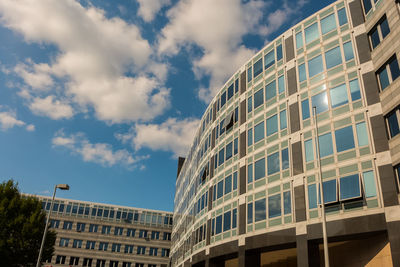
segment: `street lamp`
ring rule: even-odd
[[[51,213],[53,208],[54,201],[57,188],[58,188],[61,190],[69,190],[69,188],[70,188],[68,184],[58,184],[54,186],[54,191],[49,212],[48,211],[46,222],[43,236],[40,248],[39,255],[37,261],[36,267],[40,267],[41,259],[42,254],[45,241],[47,233],[48,226],[50,218]]]

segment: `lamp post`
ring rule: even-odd
[[[58,188],[61,190],[69,190],[69,188],[70,188],[68,184],[58,184],[54,186],[54,191],[49,212],[48,211],[46,222],[43,236],[40,248],[39,255],[37,261],[36,267],[40,267],[41,263],[41,259],[43,251],[43,249],[47,233],[48,226],[50,218],[51,213],[53,208],[54,202],[55,197],[57,188]]]
[[[329,258],[328,241],[327,234],[326,219],[325,208],[324,197],[323,188],[322,175],[322,171],[320,149],[319,139],[318,132],[318,126],[316,112],[316,108],[314,105],[313,110],[313,116],[315,121],[316,137],[317,151],[318,156],[319,174],[319,185],[321,200],[322,223],[323,233],[323,239],[324,255],[324,259],[325,267],[329,267]]]

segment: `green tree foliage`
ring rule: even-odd
[[[46,218],[46,213],[42,210],[41,203],[38,199],[30,197],[22,197],[16,185],[11,179],[0,184],[0,266],[35,266],[39,252],[41,242],[45,226]],[[42,257],[42,261],[50,258],[54,252],[54,245],[57,234],[53,231],[48,231]]]

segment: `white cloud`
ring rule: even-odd
[[[243,35],[259,31],[258,23],[263,15],[263,8],[267,5],[261,1],[250,1],[244,4],[239,0],[222,0],[218,1],[210,0],[183,0],[168,11],[167,16],[170,21],[162,30],[158,45],[158,53],[166,55],[175,55],[185,46],[194,44],[199,46],[203,52],[203,56],[193,60],[193,69],[197,78],[201,78],[207,75],[211,75],[209,87],[200,90],[199,95],[201,99],[208,101],[225,81],[231,75],[255,52],[241,45]]]
[[[80,155],[85,162],[91,162],[99,164],[103,166],[107,166],[122,165],[130,169],[138,167],[141,168],[141,164],[138,163],[143,160],[148,158],[148,156],[137,156],[135,157],[128,151],[126,149],[114,150],[110,144],[102,143],[90,143],[88,139],[81,133],[67,135],[61,130],[55,134],[52,140],[53,147],[62,147],[66,148],[72,152],[72,153]]]
[[[35,126],[32,124],[30,124],[26,126],[26,130],[29,131],[35,131]]]
[[[16,126],[21,126],[25,125],[25,122],[22,121],[17,119],[16,117],[16,113],[11,111],[2,111],[4,112],[0,112],[0,126],[3,131],[7,130]]]
[[[182,156],[186,155],[192,143],[195,133],[200,121],[197,119],[190,119],[178,120],[175,118],[170,118],[160,125],[154,124],[136,124],[129,133],[116,135],[116,137],[125,143],[130,142],[135,149],[136,150],[146,147],[152,150],[170,151],[174,153],[174,157]]]
[[[25,0],[18,1],[2,0],[0,4],[0,23],[23,36],[26,42],[55,45],[59,49],[58,53],[52,56],[50,63],[40,63],[29,61],[17,65],[14,69],[15,73],[20,76],[29,87],[31,98],[26,98],[28,105],[33,108],[36,104],[29,105],[30,101],[34,101],[39,98],[48,100],[50,95],[52,105],[59,105],[64,114],[55,116],[39,108],[39,114],[53,118],[70,117],[76,112],[66,111],[66,101],[76,111],[86,112],[93,109],[98,119],[117,123],[122,122],[150,120],[163,113],[169,105],[169,90],[162,85],[166,75],[166,66],[155,61],[148,41],[142,38],[139,28],[116,17],[107,19],[103,11],[90,5],[86,8],[73,0],[43,0],[39,1]]]
[[[157,13],[165,6],[169,5],[172,2],[169,0],[137,0],[139,4],[138,15],[142,17],[144,21],[149,22],[151,22],[155,17],[156,13]]]
[[[5,107],[1,106],[0,107],[0,129],[4,131],[5,131],[14,127],[21,127],[26,125],[27,124],[23,121],[18,119],[17,118],[16,112]],[[26,126],[26,130],[29,131],[34,131],[35,127],[35,126],[31,124]]]
[[[33,113],[37,114],[38,115],[44,115],[56,120],[65,118],[69,118],[73,116],[73,111],[72,107],[68,104],[64,102],[59,100],[55,100],[53,96],[48,96],[44,98],[35,97],[29,105],[29,107]]]

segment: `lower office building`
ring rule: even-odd
[[[398,0],[339,0],[298,23],[270,42],[235,73],[218,92],[206,109],[187,157],[179,159],[174,208],[174,224],[172,233],[171,266],[323,266],[324,261],[322,224],[323,220],[322,201],[325,207],[330,266],[400,266],[400,216],[399,193],[400,149],[400,8]],[[223,59],[229,65],[229,58]]]
[[[54,203],[50,219],[50,229],[56,231],[57,235],[54,254],[51,260],[47,261],[43,266],[75,266],[98,267],[167,267],[169,263],[169,256],[171,240],[172,220],[172,213],[166,212],[111,205],[80,201],[57,198]],[[51,205],[51,197],[35,196],[41,200],[43,208],[49,213]]]

